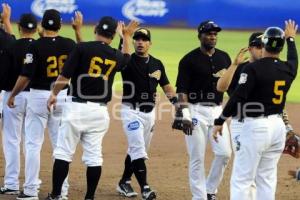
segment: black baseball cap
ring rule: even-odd
[[[220,32],[222,29],[214,22],[210,20],[205,21],[201,22],[199,26],[198,27],[198,32],[199,34],[204,33],[206,33],[212,31]]]
[[[262,41],[263,33],[261,32],[255,32],[253,33],[252,33],[249,39],[249,47],[253,46],[258,47],[262,47],[263,45]]]
[[[19,23],[20,27],[30,30],[33,30],[37,28],[37,20],[35,16],[33,14],[29,13],[24,13],[26,14],[22,14],[20,18]]]
[[[42,27],[47,30],[58,31],[60,29],[61,25],[61,17],[60,12],[54,9],[49,9],[45,11],[42,20]]]
[[[102,17],[97,25],[95,30],[97,34],[99,34],[109,38],[112,38],[116,31],[118,24],[117,19],[116,21],[113,17],[107,16],[103,17]]]
[[[134,32],[133,39],[144,38],[149,41],[151,41],[151,35],[149,30],[145,28],[140,28],[138,29]]]

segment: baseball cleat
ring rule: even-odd
[[[23,193],[25,192],[21,192],[16,199],[17,200],[39,200],[38,196],[30,196]]]
[[[130,183],[130,181],[126,181],[125,183],[119,183],[116,189],[119,194],[126,197],[135,197],[139,194],[135,192],[134,191]]]
[[[207,194],[207,200],[217,200],[216,195],[214,194]]]
[[[3,187],[0,188],[0,194],[9,195],[18,195],[19,194],[19,190],[15,190],[9,189],[3,186]]]
[[[149,186],[144,186],[144,189],[142,193],[142,200],[155,200],[156,198],[156,193],[152,190],[151,190]]]
[[[55,197],[52,197],[51,194],[47,194],[49,195],[44,199],[47,200],[62,200],[61,196],[59,195]]]

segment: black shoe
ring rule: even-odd
[[[25,192],[21,192],[16,199],[17,200],[39,200],[38,196],[30,196],[23,193]]]
[[[44,200],[61,200],[61,196],[59,195],[55,197],[54,197],[50,194],[48,194],[47,198]]]
[[[149,186],[144,186],[144,190],[142,192],[142,200],[155,200],[156,198],[156,193],[152,190],[151,190]]]
[[[119,194],[126,197],[135,197],[139,194],[135,192],[132,187],[130,183],[130,181],[125,181],[127,182],[122,183],[124,182],[120,182],[117,187],[116,189]]]
[[[207,194],[207,200],[217,200],[217,198],[215,194]]]
[[[18,195],[19,194],[19,190],[15,190],[9,189],[4,186],[0,188],[0,194],[9,195]]]

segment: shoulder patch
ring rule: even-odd
[[[29,64],[33,62],[33,54],[28,53],[28,55],[27,53],[24,60],[24,64]]]
[[[238,83],[241,84],[245,84],[247,82],[247,78],[248,74],[244,73],[241,73],[240,76]]]
[[[138,121],[134,121],[130,123],[129,123],[127,127],[127,130],[131,131],[136,130],[140,127],[140,125]]]

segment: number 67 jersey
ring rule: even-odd
[[[56,79],[61,72],[63,66],[70,52],[72,51],[76,44],[73,40],[59,36],[55,37],[42,37],[37,40],[30,45],[24,59],[24,66],[21,75],[31,78],[31,88],[35,89],[44,90],[50,90],[51,85]]]
[[[126,65],[130,58],[130,55],[128,54],[123,55],[120,51],[115,49],[111,47],[107,44],[103,42],[99,41],[93,41],[89,42],[84,42],[77,45],[70,55],[66,62],[61,75],[67,78],[71,78],[70,94],[74,97],[87,101],[105,103],[105,104],[111,100],[112,92],[112,86],[114,78],[116,72],[119,71]]]

